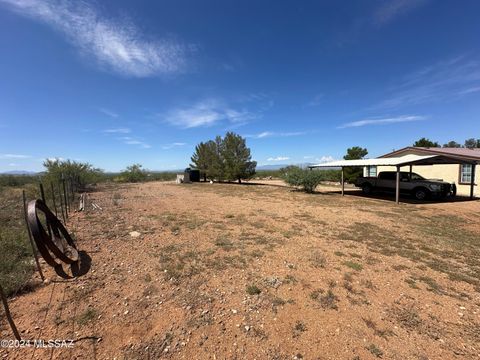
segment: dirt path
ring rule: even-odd
[[[429,359],[479,358],[480,351],[480,202],[459,202],[443,204],[394,204],[390,201],[326,193],[307,195],[280,186],[260,185],[147,183],[103,188],[90,196],[103,210],[75,214],[69,227],[75,234],[79,247],[92,259],[89,273],[75,280],[62,281],[44,265],[51,282],[11,301],[11,310],[23,337],[34,339],[77,339],[73,348],[0,350],[0,355],[10,358],[147,359],[167,358],[180,359]],[[6,325],[1,323],[1,338],[11,338]]]

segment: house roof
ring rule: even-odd
[[[457,148],[423,147],[406,147],[401,149],[388,153],[379,157],[380,158],[397,157],[402,155],[402,153],[414,153],[420,155],[445,155],[450,156],[457,157],[470,160],[480,160],[480,148],[468,149],[470,148]]]

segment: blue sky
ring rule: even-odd
[[[42,170],[42,159],[57,157],[86,161],[106,170],[117,171],[136,161],[153,170],[179,169],[187,166],[195,144],[232,130],[246,137],[254,158],[260,164],[318,162],[342,157],[347,147],[358,145],[368,148],[370,158],[403,147],[424,136],[443,143],[452,139],[461,142],[470,137],[480,137],[480,20],[480,2],[444,0],[270,1],[255,0],[233,1],[152,1],[0,0],[0,171]]]

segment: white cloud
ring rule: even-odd
[[[383,2],[382,6],[381,6],[375,11],[373,16],[373,20],[376,25],[383,25],[388,23],[392,21],[399,16],[408,12],[428,2],[428,0],[388,0]]]
[[[9,163],[8,166],[13,167],[17,167],[20,165],[16,163]]]
[[[319,106],[322,101],[324,97],[324,94],[320,93],[320,94],[315,95],[312,100],[307,103],[307,106],[312,107]]]
[[[72,44],[78,48],[83,55],[92,55],[99,65],[122,75],[136,77],[144,77],[181,72],[186,66],[186,55],[193,49],[175,41],[166,39],[153,41],[148,39],[129,21],[108,19],[104,18],[94,6],[83,1],[67,0],[0,0],[16,12],[45,23],[63,33]]]
[[[284,156],[279,156],[275,157],[271,157],[266,160],[268,161],[283,161],[288,160],[291,158]]]
[[[114,128],[112,129],[107,129],[102,131],[105,133],[117,133],[124,134],[131,133],[131,130],[128,128]]]
[[[250,138],[259,139],[271,137],[284,137],[299,136],[307,134],[307,132],[279,132],[266,131],[256,134],[249,134],[245,135],[246,138]]]
[[[162,148],[162,149],[166,150],[171,149],[175,147],[181,147],[186,145],[186,143],[178,142],[173,142],[175,143],[167,144],[163,145]]]
[[[60,161],[64,161],[65,159],[61,157],[49,157],[46,159],[53,162]],[[43,162],[43,159],[42,160]]]
[[[119,138],[124,144],[131,145],[137,145],[141,148],[146,149],[152,148],[150,147],[152,146],[147,143],[142,141],[135,138],[126,136],[127,137],[123,137]]]
[[[335,158],[329,155],[325,156],[322,156],[319,158],[314,159],[319,163],[324,163],[331,162],[335,160]]]
[[[480,61],[476,60],[466,59],[463,55],[449,60],[439,62],[421,69],[412,73],[397,81],[397,84],[386,91],[388,95],[386,99],[371,108],[375,110],[397,108],[427,103],[431,103],[443,101],[452,101],[477,90],[480,84]]]
[[[115,112],[109,109],[103,108],[99,108],[99,111],[113,118],[118,118],[119,116],[120,115]]]
[[[174,109],[167,113],[165,117],[166,121],[175,126],[182,128],[209,127],[221,122],[226,121],[232,124],[243,124],[256,117],[255,115],[245,110],[237,110],[230,107],[219,100],[213,99],[208,99],[196,103],[192,106]]]
[[[340,129],[354,127],[360,127],[370,125],[383,125],[397,123],[419,121],[426,119],[426,116],[410,115],[404,115],[402,116],[386,118],[367,119],[346,123],[338,127]]]
[[[479,92],[480,90],[480,86],[478,87],[474,87],[463,90],[459,92],[459,95],[463,95],[470,94],[475,92]]]
[[[30,158],[32,157],[28,155],[18,154],[0,154],[0,159],[25,159]]]

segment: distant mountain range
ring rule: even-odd
[[[298,164],[279,164],[265,165],[261,165],[256,167],[257,170],[276,170],[287,167],[288,166],[293,166],[291,165],[298,166],[304,168],[308,166],[314,164],[312,163],[302,163]]]
[[[22,170],[11,170],[13,171],[0,172],[0,175],[36,175],[37,173],[37,172]]]
[[[295,165],[293,166],[298,166],[302,168],[307,168],[308,166],[318,164],[316,163],[301,163],[297,164],[282,164],[262,165],[258,166],[257,165],[256,170],[262,171],[260,170],[278,170],[285,167]],[[328,170],[335,169],[337,168],[331,167],[323,167],[325,168],[321,168],[321,170]]]

